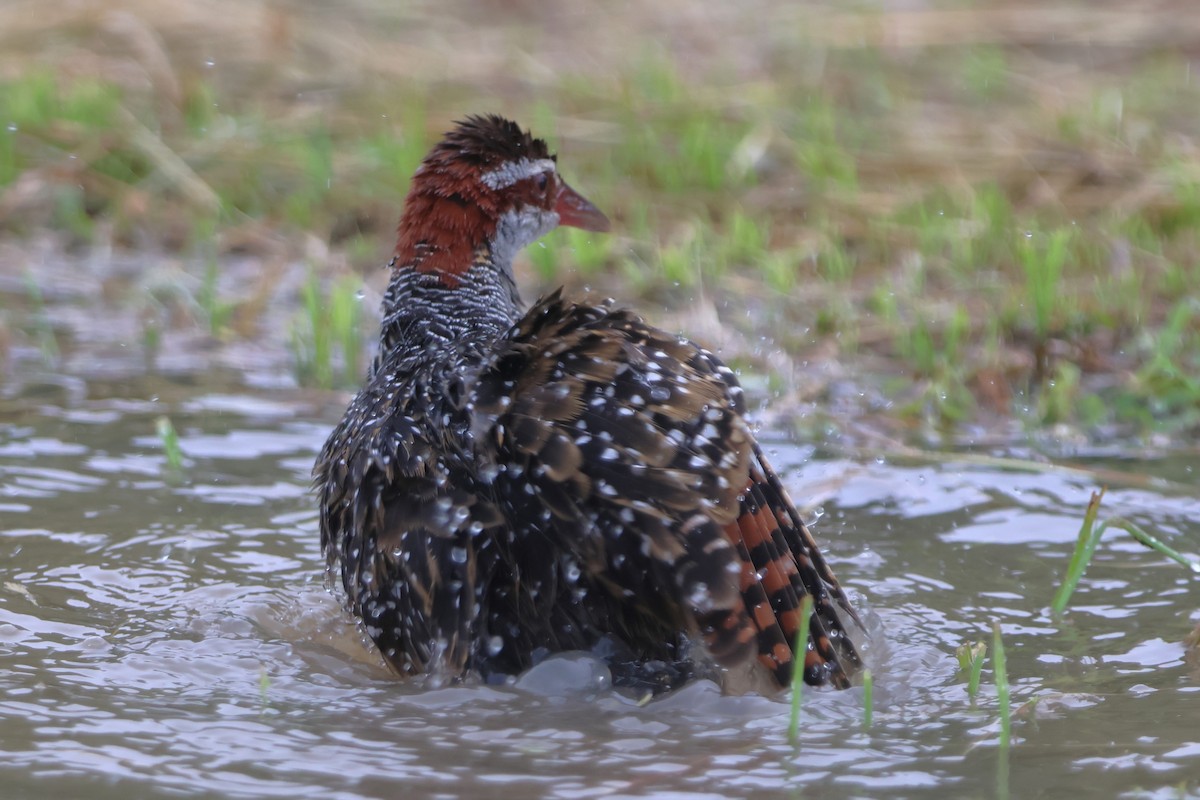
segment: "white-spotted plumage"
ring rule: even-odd
[[[618,681],[662,690],[700,672],[750,662],[781,686],[789,680],[800,598],[811,594],[815,604],[804,674],[807,681],[844,686],[858,658],[838,614],[854,614],[745,422],[742,393],[732,372],[711,353],[611,305],[574,304],[554,292],[525,311],[512,275],[512,259],[520,249],[559,223],[602,231],[608,220],[562,181],[544,143],[499,117],[475,117],[462,123],[434,148],[414,179],[400,227],[393,277],[385,296],[380,351],[366,384],[329,438],[315,466],[323,549],[352,609],[389,661],[401,672],[494,676],[515,675],[549,652],[589,648],[605,655]]]

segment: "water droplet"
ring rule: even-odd
[[[10,123],[6,127],[7,131],[12,132],[18,132],[18,127],[16,123]]]
[[[205,65],[207,68],[211,68],[215,66],[215,60],[211,59],[206,59],[205,61]]]
[[[453,547],[450,551],[450,557],[453,562],[457,564],[463,564],[467,562],[468,555],[466,548],[460,547]]]
[[[487,642],[486,649],[490,656],[496,656],[502,651],[504,642],[501,636],[490,636]]]

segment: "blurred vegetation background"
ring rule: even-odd
[[[1200,428],[1200,113],[1200,6],[1187,2],[681,2],[478,0],[474,2],[92,0],[58,4],[10,0],[0,8],[0,357],[10,381],[44,370],[121,377],[138,370],[178,375],[224,366],[256,385],[352,386],[358,382],[407,180],[424,153],[452,121],[472,112],[503,112],[551,141],[567,179],[615,220],[612,236],[563,229],[531,249],[519,266],[528,298],[559,283],[608,295],[721,351],[791,421],[847,430],[866,416],[906,433],[976,437],[1049,432],[1061,442],[1133,437],[1159,443]]]

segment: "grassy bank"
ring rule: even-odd
[[[804,399],[826,407],[845,383],[869,388],[855,409],[877,408],[893,420],[935,429],[999,418],[1097,436],[1169,434],[1200,427],[1200,149],[1199,11],[1186,4],[1139,13],[1117,4],[947,4],[942,10],[835,13],[817,5],[763,3],[752,12],[684,3],[641,12],[614,5],[458,4],[470,27],[429,4],[398,9],[361,0],[336,6],[95,2],[46,13],[34,2],[0,9],[0,230],[13,241],[51,232],[70,248],[120,247],[181,254],[195,278],[193,323],[222,338],[261,336],[256,310],[276,301],[295,304],[291,343],[300,380],[319,385],[354,382],[354,341],[374,323],[353,309],[354,285],[379,282],[409,174],[450,120],[474,111],[503,110],[552,140],[567,178],[614,218],[616,233],[604,238],[564,229],[532,249],[522,267],[531,293],[560,282],[609,294],[713,345],[781,393],[805,385]],[[215,273],[231,253],[262,258],[264,281],[223,289]],[[272,295],[270,263],[301,261],[313,279],[284,299]],[[32,297],[8,291],[5,341],[44,340],[46,332],[13,311]]]

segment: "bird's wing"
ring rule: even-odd
[[[794,667],[794,649],[801,623],[801,604],[806,595],[814,598],[803,671],[806,683],[816,685],[831,684],[841,689],[849,685],[848,673],[862,665],[834,604],[862,627],[856,614],[779,479],[765,457],[759,444],[755,441],[749,475],[742,495],[739,519],[726,527],[727,536],[734,542],[742,562],[741,590],[757,633],[759,660],[781,686],[789,684]]]
[[[607,591],[631,612],[623,615],[626,637],[653,636],[672,629],[700,636],[715,659],[724,666],[742,663],[763,649],[764,630],[776,631],[786,649],[791,622],[779,623],[776,607],[786,612],[788,600],[769,579],[785,567],[769,568],[769,560],[784,561],[769,525],[751,525],[763,519],[762,507],[795,513],[763,460],[745,420],[741,389],[731,371],[714,356],[690,342],[649,326],[628,312],[563,302],[556,293],[537,303],[519,323],[506,346],[480,375],[475,388],[476,442],[481,459],[496,465],[499,503],[514,498],[507,512],[511,529],[546,531],[548,552],[571,552],[592,586]],[[813,558],[803,547],[812,542],[802,525],[774,525],[794,559]],[[792,571],[800,575],[791,593],[808,590],[807,571],[797,564]],[[631,642],[636,649],[653,652],[653,642]],[[753,557],[775,554],[760,566]],[[821,592],[820,574],[811,591]]]

